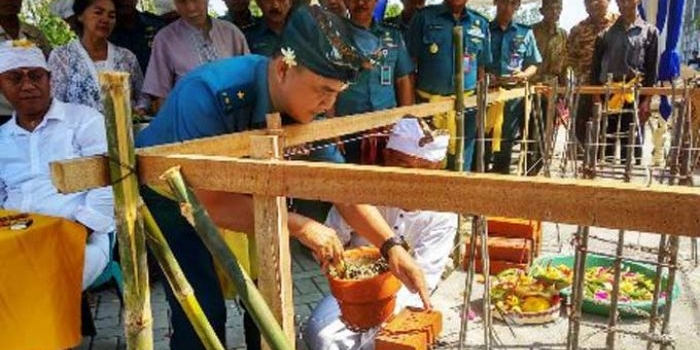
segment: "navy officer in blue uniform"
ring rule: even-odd
[[[281,35],[288,15],[292,6],[292,0],[258,0],[257,2],[263,14],[263,16],[253,25],[243,31],[246,37],[251,53],[270,57],[279,50]]]
[[[339,94],[333,113],[337,117],[392,108],[399,106],[413,105],[414,101],[413,83],[411,77],[414,67],[405,45],[402,34],[397,28],[377,22],[373,19],[373,13],[378,0],[347,0],[346,5],[350,14],[350,19],[357,27],[365,30],[370,34],[366,38],[373,41],[379,40],[380,49],[375,56],[376,63],[371,69],[361,72],[355,81],[351,83],[347,89]],[[353,141],[344,144],[345,153],[344,157],[346,162],[360,164],[363,157],[368,164],[376,164],[371,159],[379,157],[381,153],[379,147],[372,150],[365,150],[365,157],[361,155],[361,145],[368,146],[371,142],[378,142],[378,140],[370,140],[364,139],[360,141]],[[352,138],[359,135],[350,135],[345,138]]]
[[[475,92],[477,81],[485,76],[485,68],[491,61],[491,56],[488,19],[477,12],[466,8],[467,0],[446,0],[441,4],[427,6],[415,15],[408,32],[407,39],[409,52],[417,64],[416,83],[417,95],[421,101],[437,101],[451,98],[455,95],[454,72],[454,51],[452,30],[456,26],[463,26],[464,62],[464,93],[469,96]],[[465,114],[465,133],[464,170],[469,171],[472,167],[476,130],[476,109],[466,109]],[[453,170],[456,152],[455,147],[456,126],[454,124],[454,114],[448,113],[434,117],[435,127],[450,130],[451,135],[447,167]]]
[[[492,75],[494,84],[505,89],[509,89],[522,86],[523,82],[531,78],[536,74],[538,65],[542,62],[542,58],[538,50],[533,32],[529,26],[514,22],[513,18],[520,5],[520,0],[494,0],[497,10],[496,16],[489,26],[491,37],[492,63],[488,65],[487,72]],[[505,174],[510,173],[510,167],[513,145],[523,124],[525,110],[523,98],[510,100],[505,103],[504,115],[499,152],[493,152],[493,165],[490,171]]]
[[[310,123],[317,114],[332,108],[337,96],[358,73],[372,64],[367,53],[378,51],[379,43],[360,37],[368,35],[366,31],[358,30],[351,23],[317,7],[301,5],[293,11],[282,34],[280,51],[272,58],[255,55],[240,56],[210,63],[195,69],[178,82],[153,122],[137,136],[137,146],[144,147],[236,132],[263,127],[266,113],[279,112],[296,123]],[[141,194],[155,217],[194,291],[206,315],[220,339],[225,342],[226,307],[218,283],[211,256],[189,223],[180,216],[178,204],[144,187]],[[373,206],[336,204],[344,218],[362,235],[385,252],[392,272],[412,291],[419,293],[426,307],[430,305],[423,273],[401,243],[393,238],[393,232]],[[198,197],[218,226],[246,233],[253,233],[252,197],[242,194],[197,190]],[[318,222],[291,212],[287,217],[290,234],[312,250],[321,260],[334,264],[341,258],[343,249],[334,231]],[[173,334],[171,341],[171,349],[195,350],[204,349],[173,294],[167,289],[166,295],[172,311]],[[249,338],[253,331],[246,329]],[[358,43],[369,45],[362,48]]]

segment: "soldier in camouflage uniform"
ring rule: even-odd
[[[597,36],[614,24],[619,16],[608,11],[609,4],[609,0],[584,0],[587,12],[590,16],[572,28],[567,41],[567,52],[568,50],[567,66],[573,69],[578,80],[582,84],[590,84],[591,69],[593,61],[593,55],[595,43]],[[585,123],[591,118],[592,104],[592,97],[589,95],[581,95],[576,116],[576,134],[578,139],[582,142],[585,138]]]
[[[539,11],[543,16],[543,20],[533,26],[533,30],[538,48],[543,58],[543,62],[538,68],[537,74],[534,80],[537,82],[545,82],[553,78],[558,78],[560,83],[563,83],[564,70],[566,61],[563,58],[567,57],[567,35],[566,31],[558,26],[558,22],[562,11],[562,0],[542,0],[542,6]]]

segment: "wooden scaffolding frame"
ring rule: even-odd
[[[51,167],[55,187],[63,194],[114,184],[115,191],[124,191],[124,184],[128,182],[126,200],[118,201],[117,216],[122,257],[128,256],[125,266],[126,307],[125,328],[128,349],[152,349],[151,315],[145,267],[144,234],[139,229],[149,216],[133,187],[140,184],[163,185],[162,174],[178,166],[187,187],[250,194],[255,200],[255,224],[258,253],[270,259],[260,259],[260,277],[258,287],[289,344],[294,343],[291,267],[287,238],[285,197],[355,204],[370,204],[429,210],[450,211],[464,214],[530,218],[578,225],[629,229],[680,236],[699,236],[700,218],[700,188],[648,186],[573,179],[527,178],[487,174],[470,174],[440,171],[279,160],[280,151],[284,148],[389,125],[408,114],[424,117],[454,109],[453,101],[429,103],[281,128],[275,117],[268,118],[268,129],[240,133],[134,150],[131,132],[126,131],[131,122],[128,104],[123,101],[128,94],[128,80],[103,81],[103,90],[108,96],[107,120],[111,154],[56,162]],[[490,101],[523,97],[523,88],[489,95]],[[465,106],[474,107],[478,100],[474,97],[465,100]],[[129,302],[131,294],[139,296],[138,301]],[[269,338],[265,338],[271,348],[275,348]],[[213,341],[209,348],[218,348]]]

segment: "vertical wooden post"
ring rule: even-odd
[[[124,321],[126,345],[129,350],[148,350],[153,348],[152,322],[144,230],[142,219],[138,212],[139,206],[143,205],[139,198],[138,179],[135,170],[135,154],[132,129],[129,77],[127,73],[105,72],[99,76],[103,96],[104,96],[105,117],[108,145],[108,156],[110,160],[110,177],[114,194],[117,233],[119,249],[124,276],[124,298],[125,304]]]
[[[294,307],[292,297],[291,259],[287,221],[287,212],[286,201],[284,197],[254,195],[255,230],[256,248],[258,259],[258,288],[293,346],[295,338],[294,320]],[[251,137],[251,157],[257,159],[276,159],[280,157],[279,136],[257,136]],[[263,338],[263,350],[269,348]]]

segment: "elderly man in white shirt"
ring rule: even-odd
[[[110,244],[109,233],[114,231],[113,197],[110,186],[72,194],[59,194],[51,181],[49,162],[105,153],[107,148],[103,116],[95,110],[81,105],[61,103],[50,96],[50,75],[45,58],[40,50],[27,41],[8,41],[0,45],[0,90],[7,98],[14,110],[11,120],[0,127],[0,208],[37,213],[65,218],[85,225],[90,233],[86,246],[82,285],[84,289],[97,279],[109,261]]]
[[[381,214],[394,231],[396,239],[405,241],[418,264],[423,270],[429,291],[435,289],[447,264],[457,230],[458,218],[457,214],[422,210],[412,211],[389,207],[378,207]],[[423,120],[411,117],[401,119],[393,128],[384,153],[385,165],[403,167],[433,169],[439,168],[446,154],[449,136],[444,131],[433,131]],[[330,350],[373,349],[377,328],[362,332],[353,332],[339,319],[340,311],[336,299],[327,295],[315,308],[308,322],[303,336],[312,350]],[[369,245],[363,238],[355,234],[333,207],[326,221],[326,225],[334,228],[346,247]],[[395,313],[408,306],[421,308],[423,305],[419,297],[402,287],[397,295]]]

